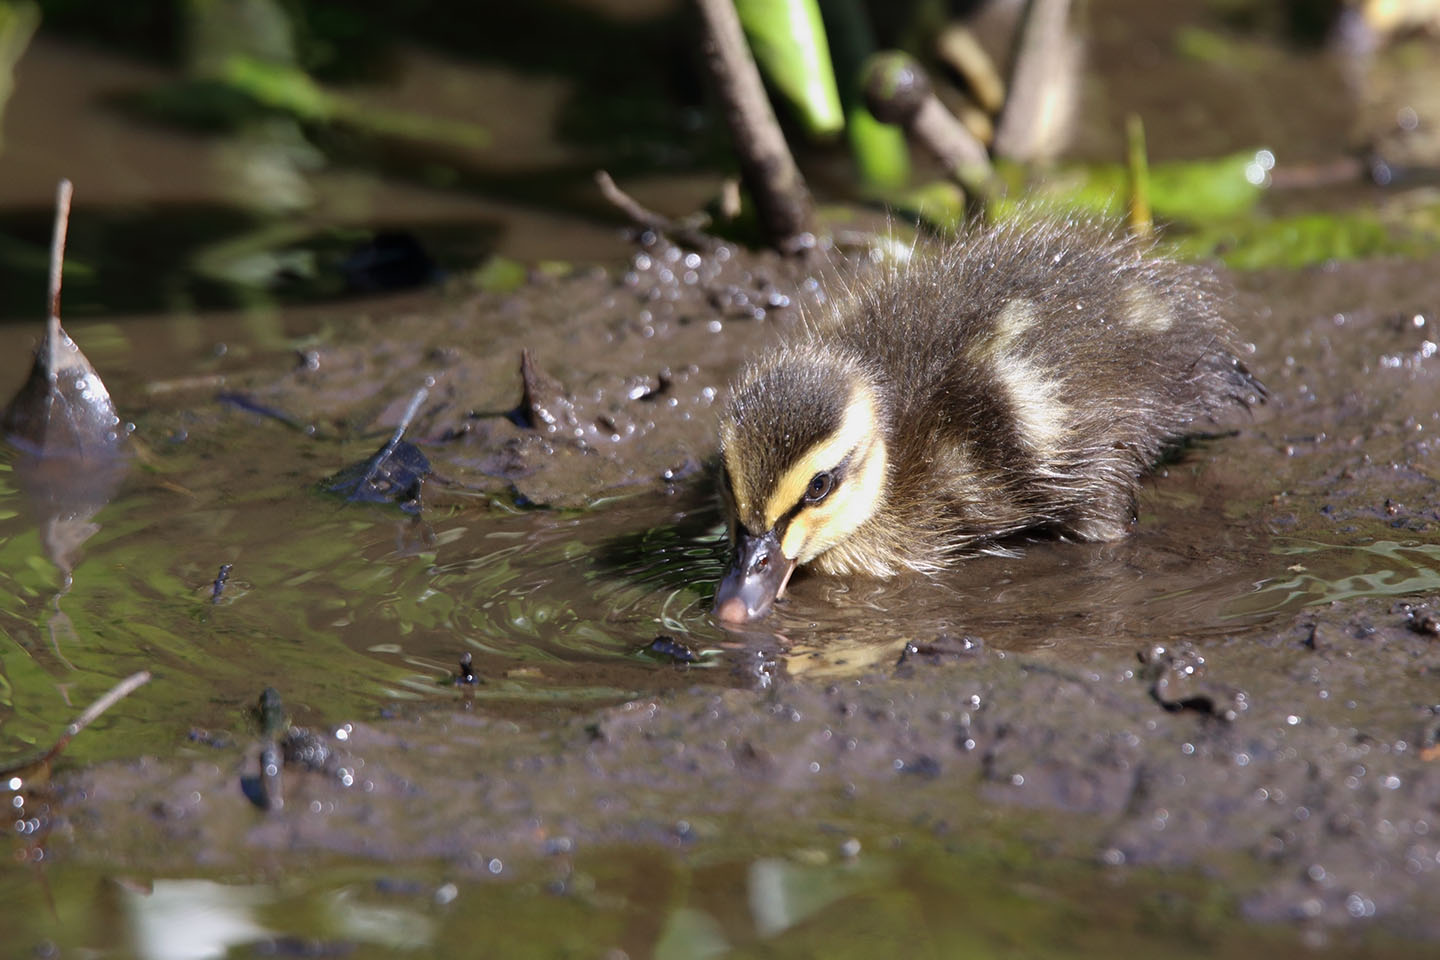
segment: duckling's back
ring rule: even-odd
[[[1012,226],[972,235],[932,256],[920,255],[859,290],[834,316],[813,326],[807,339],[818,348],[842,350],[864,362],[880,388],[891,460],[888,495],[866,534],[891,545],[914,544],[904,565],[932,569],[949,554],[1022,529],[1044,525],[1081,539],[1110,540],[1123,536],[1134,517],[1138,481],[1161,457],[1167,443],[1192,432],[1229,403],[1251,404],[1264,395],[1239,358],[1237,337],[1222,316],[1225,290],[1209,268],[1144,257],[1144,245],[1085,223],[1068,221]],[[839,573],[854,569],[858,549],[819,560]]]

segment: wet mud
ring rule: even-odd
[[[872,956],[903,942],[954,955],[1175,956],[1417,956],[1440,939],[1440,541],[1439,260],[1380,260],[1228,275],[1249,365],[1272,390],[1269,403],[1215,425],[1146,483],[1133,535],[1113,545],[1018,539],[1015,556],[980,556],[942,577],[878,583],[796,575],[786,603],[746,634],[717,629],[706,611],[727,559],[710,473],[717,411],[737,364],[866,271],[854,257],[801,265],[727,246],[693,252],[652,237],[630,246],[589,191],[594,158],[544,140],[567,84],[503,74],[501,98],[446,84],[495,110],[521,88],[531,109],[504,108],[505,160],[531,179],[479,176],[480,194],[407,186],[372,203],[378,222],[438,223],[462,238],[445,263],[472,263],[493,248],[520,258],[629,256],[615,267],[537,267],[516,290],[480,294],[457,272],[444,291],[222,315],[84,322],[84,312],[216,302],[187,270],[203,258],[136,241],[129,214],[99,218],[89,248],[125,248],[89,294],[78,276],[67,321],[133,428],[122,471],[98,471],[64,504],[62,481],[18,457],[0,460],[0,764],[43,753],[94,696],[140,669],[154,678],[74,739],[54,763],[0,781],[11,815],[0,879],[6,947],[41,955],[161,955],[190,916],[190,955],[389,956],[400,948],[507,956]],[[1312,178],[1343,205],[1400,205],[1393,194],[1349,181],[1368,168],[1378,184],[1433,184],[1433,70],[1294,45],[1174,33],[1170,4],[1099,5],[1075,156],[1114,161],[1128,112],[1142,112],[1156,161],[1273,146],[1282,159],[1263,216],[1316,207]],[[107,143],[64,155],[106,160],[76,177],[100,204],[183,203],[208,244],[231,236],[212,208],[231,175],[167,133],[114,150],[112,118],[56,110],[64,102],[139,82],[137,70],[41,37],[8,115],[11,202],[48,193],[55,166],[39,145]],[[670,212],[698,207],[715,187],[706,170],[635,180],[643,201]],[[27,358],[31,331],[4,327],[6,355]],[[264,688],[278,689],[285,713],[254,711]]]
[[[1120,544],[1020,543],[1019,557],[981,557],[936,580],[843,583],[801,576],[778,615],[744,636],[715,629],[703,611],[725,562],[708,474],[716,401],[737,361],[822,302],[836,277],[737,252],[693,254],[655,241],[620,269],[537,279],[520,291],[334,324],[297,354],[248,355],[221,379],[242,404],[216,402],[214,381],[152,383],[136,436],[171,436],[152,463],[202,450],[225,471],[239,468],[218,438],[242,433],[309,451],[285,483],[304,509],[398,530],[394,550],[369,558],[393,609],[365,614],[404,632],[399,649],[377,645],[377,624],[333,655],[334,674],[282,673],[275,653],[257,645],[250,657],[308,730],[274,749],[246,718],[260,678],[223,680],[225,708],[185,707],[153,737],[146,756],[73,767],[9,792],[28,829],[10,841],[17,859],[42,856],[51,871],[116,864],[129,873],[251,872],[304,863],[440,864],[445,876],[478,883],[502,869],[567,895],[567,870],[588,854],[709,863],[763,851],[845,865],[950,837],[1012,836],[1028,850],[1113,877],[1153,868],[1203,870],[1245,919],[1355,935],[1376,922],[1409,939],[1439,937],[1440,702],[1436,696],[1440,584],[1436,262],[1378,262],[1239,276],[1234,315],[1272,399],[1196,442],[1147,486],[1135,535]],[[394,427],[421,385],[429,391],[407,434],[431,465],[414,518],[389,505],[339,505],[316,486],[350,450],[361,460]],[[243,611],[283,595],[283,579],[256,589],[240,561],[218,592],[213,564],[194,576],[196,602],[243,633]],[[420,678],[401,690],[370,680],[385,660],[404,660]],[[268,761],[283,780],[283,804],[257,803],[252,786]],[[185,683],[181,664],[160,660],[152,688]],[[497,533],[521,549],[494,573]],[[426,621],[416,596],[448,603],[444,616]],[[222,539],[249,521],[229,515],[215,530]],[[497,594],[511,597],[508,615],[483,612]],[[545,552],[557,530],[576,542]]]

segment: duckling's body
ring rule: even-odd
[[[1037,526],[1083,540],[1115,540],[1125,535],[1134,519],[1138,480],[1160,459],[1164,447],[1231,403],[1253,403],[1264,391],[1237,358],[1236,336],[1220,314],[1223,295],[1215,275],[1205,268],[1142,257],[1143,247],[1082,222],[1003,227],[972,235],[932,256],[917,252],[910,264],[894,268],[741,373],[721,423],[723,486],[736,542],[736,564],[717,594],[717,614],[732,621],[763,615],[797,564],[813,563],[827,573],[888,577],[905,570],[935,572],[957,557],[986,549],[997,538]]]

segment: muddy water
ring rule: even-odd
[[[7,118],[6,197],[48,195],[56,164],[39,132],[67,99],[84,114],[64,127],[67,154],[106,161],[80,179],[79,247],[72,328],[135,428],[130,464],[108,504],[39,512],[23,464],[0,463],[0,762],[33,755],[113,681],[142,668],[155,678],[72,742],[53,774],[0,785],[14,813],[0,885],[5,949],[116,956],[461,954],[611,956],[873,955],[901,941],[934,955],[1217,955],[1415,956],[1435,943],[1440,652],[1425,615],[1440,602],[1436,261],[1386,261],[1237,276],[1236,313],[1272,402],[1220,425],[1145,488],[1135,536],[1116,545],[1015,542],[1018,556],[979,558],[941,579],[878,585],[799,577],[777,616],[745,636],[718,631],[704,613],[725,558],[707,477],[716,407],[733,366],[823,299],[836,277],[727,249],[698,258],[655,244],[634,254],[585,202],[541,177],[527,204],[502,196],[521,181],[470,169],[460,192],[317,173],[323,220],[461,224],[457,262],[496,246],[522,258],[572,256],[607,268],[539,272],[515,293],[474,295],[457,275],[447,292],[225,315],[81,319],[81,313],[195,302],[192,249],[108,264],[106,247],[149,255],[126,208],[172,205],[161,227],[197,216],[209,245],[224,161],[172,132],[124,133],[102,94],[156,80],[152,70],[90,57],[42,36]],[[1220,70],[1175,61],[1159,5],[1097,5],[1094,62],[1104,68],[1079,151],[1110,159],[1124,111],[1144,110],[1157,159],[1275,144],[1280,155],[1324,162],[1348,144],[1355,105],[1330,54],[1256,44]],[[408,434],[434,465],[418,514],[323,493],[324,479],[374,453],[422,386],[428,393]],[[251,706],[267,685],[320,740],[283,767],[283,809],[259,809],[262,744]],[[523,426],[520,350],[544,370],[538,402],[557,430]],[[21,378],[32,331],[0,327],[8,390]],[[517,125],[519,167],[575,161]],[[529,84],[517,118],[552,118],[565,89]],[[661,178],[641,194],[666,210],[693,208]],[[14,219],[39,249],[49,214]],[[415,51],[411,78],[455,66]],[[107,208],[85,241],[83,198]],[[1397,135],[1393,102],[1367,119]],[[466,653],[479,683],[453,683]],[[1319,198],[1292,193],[1275,205],[1302,209]]]
[[[1324,576],[1294,574],[1294,554],[1319,554],[1306,569],[1326,570],[1326,544],[1276,536],[1254,503],[1273,489],[1237,471],[1236,462],[1275,455],[1275,441],[1241,415],[1237,435],[1208,438],[1146,487],[1136,536],[1108,546],[1015,540],[1016,557],[982,557],[937,580],[845,583],[801,575],[777,617],[745,638],[715,629],[706,610],[726,557],[709,477],[716,403],[738,358],[797,320],[801,301],[823,310],[820,289],[776,263],[737,264],[738,251],[705,260],[687,285],[659,246],[636,256],[629,269],[546,282],[516,294],[455,300],[421,313],[402,300],[361,319],[317,312],[260,338],[225,319],[192,334],[193,353],[147,343],[168,334],[164,324],[125,325],[126,334],[78,325],[135,422],[135,465],[70,557],[41,562],[45,546],[18,477],[11,475],[4,544],[7,590],[32,667],[63,679],[83,658],[89,686],[18,705],[5,730],[19,743],[38,744],[74,704],[135,669],[173,670],[195,680],[167,700],[197,726],[230,725],[264,684],[280,684],[296,709],[367,710],[392,699],[446,701],[459,655],[468,652],[483,682],[472,695],[503,710],[623,699],[682,683],[757,683],[739,649],[757,654],[760,669],[847,674],[892,661],[905,641],[967,635],[996,649],[1074,657],[1102,644],[1124,652],[1183,628],[1188,637],[1219,637],[1327,598]],[[430,385],[411,433],[435,466],[417,515],[387,505],[349,504],[323,490],[326,478],[371,454],[389,433],[414,386]],[[1348,550],[1375,585],[1344,588],[1346,597],[1414,593],[1425,587],[1426,551],[1395,546]],[[526,347],[559,380],[567,417],[554,434],[518,425],[520,350]],[[644,648],[661,633],[689,647],[696,660],[684,673],[659,668]],[[483,354],[472,352],[470,326],[489,327]],[[710,303],[723,295],[747,305],[717,313]],[[762,322],[750,302],[784,303]],[[74,583],[60,593],[65,566],[75,566]],[[127,368],[145,357],[146,378]]]
[[[1363,924],[1373,915],[1407,936],[1435,937],[1427,875],[1440,867],[1431,833],[1440,780],[1430,760],[1437,647],[1403,605],[1437,602],[1434,361],[1434,264],[1390,262],[1241,277],[1241,320],[1272,402],[1223,425],[1147,485],[1136,535],[1117,545],[1016,542],[1020,556],[981,558],[940,579],[883,585],[800,578],[778,617],[746,636],[717,631],[704,612],[724,559],[707,475],[716,400],[734,363],[826,296],[809,271],[733,251],[692,260],[654,244],[617,269],[540,280],[512,294],[404,299],[247,325],[74,325],[135,428],[133,465],[113,501],[86,519],[67,553],[48,555],[12,465],[5,493],[7,757],[46,745],[88,699],[136,668],[156,677],[71,745],[52,784],[20,784],[13,854],[41,865],[8,874],[11,903],[37,905],[56,890],[56,914],[21,906],[27,938],[75,947],[119,943],[144,956],[171,911],[216,910],[226,943],[314,943],[382,953],[391,935],[359,919],[387,909],[409,942],[441,946],[465,929],[450,903],[507,914],[494,936],[528,938],[545,919],[580,910],[587,943],[670,957],[724,949],[831,950],[859,926],[893,938],[930,916],[936,950],[1011,936],[945,910],[936,893],[961,875],[1025,926],[1043,917],[1105,953],[1102,917],[1156,931],[1157,943],[1263,950],[1270,937],[1235,919],[1297,922],[1328,949],[1385,951]],[[429,390],[409,433],[434,466],[418,514],[323,493],[323,479],[378,448],[420,384]],[[319,732],[329,759],[286,765],[283,810],[255,807],[260,748],[250,706],[265,685],[280,689],[293,719]],[[556,431],[520,426],[522,346],[544,367]],[[545,890],[558,905],[523,920],[511,905]],[[662,633],[681,645],[687,664],[646,650]],[[262,880],[301,862],[322,867],[306,881]],[[479,684],[455,686],[459,657],[469,652]],[[1204,866],[1222,883],[1147,869]],[[81,933],[64,925],[75,914],[98,918]],[[1093,871],[1115,884],[1097,899]]]

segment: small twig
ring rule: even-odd
[[[46,753],[37,758],[23,761],[0,769],[0,777],[7,777],[25,770],[42,767],[53,761],[71,740],[113,705],[136,690],[151,679],[150,671],[140,671],[121,681],[95,701],[73,722],[67,727],[65,732]]]
[[[676,226],[672,220],[645,207],[628,194],[621,190],[607,171],[598,169],[594,175],[595,181],[605,199],[622,212],[636,225],[662,233],[668,233]]]
[[[417,389],[391,437],[372,459],[371,466],[362,480],[362,484],[371,483],[386,461],[396,449],[421,406],[428,397],[429,391],[428,385]]]
[[[753,199],[762,228],[782,252],[797,255],[815,247],[813,204],[806,184],[787,146],[746,41],[732,0],[696,0],[703,26],[705,62],[724,107],[725,118],[738,155],[742,177]]]
[[[67,729],[65,736],[55,749],[57,749],[84,729],[113,705],[152,679],[149,671],[141,671],[131,675],[117,684],[90,705]]]
[[[48,316],[45,342],[41,349],[41,355],[49,359],[48,377],[52,385],[56,380],[62,365],[60,353],[63,334],[60,321],[60,308],[64,258],[73,191],[72,183],[67,179],[61,179],[57,187],[55,214],[50,255],[48,289]]]
[[[618,209],[637,226],[669,237],[685,246],[702,250],[710,250],[718,245],[717,240],[701,230],[677,221],[651,210],[641,204],[618,186],[606,170],[598,170],[594,175],[595,181],[605,199]]]
[[[58,338],[63,265],[73,191],[72,183],[67,179],[61,179],[57,188],[55,216],[50,257],[48,290],[49,298],[49,336],[53,339]]]
[[[218,392],[215,398],[217,402],[243,411],[274,420],[296,431],[308,433],[307,425],[293,418],[284,412],[260,403],[248,395],[240,392],[230,391]]]
[[[1148,158],[1143,121],[1139,115],[1131,113],[1127,118],[1126,128],[1127,140],[1127,171],[1129,182],[1129,202],[1128,219],[1131,233],[1138,237],[1148,239],[1153,235],[1153,221],[1150,203]]]

